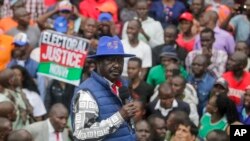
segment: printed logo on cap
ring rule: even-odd
[[[111,49],[117,49],[118,47],[118,41],[111,41],[113,42],[108,42],[107,45],[108,48]]]

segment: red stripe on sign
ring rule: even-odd
[[[60,47],[56,47],[49,45],[45,44],[41,44],[41,48],[40,61],[43,62],[53,62],[62,66],[68,67],[72,67],[79,68],[83,67],[84,63],[86,58],[87,52],[85,53],[81,53],[74,51],[65,49]]]

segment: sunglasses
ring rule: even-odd
[[[68,10],[63,10],[61,11],[60,12],[60,13],[65,14],[70,14],[72,12]]]

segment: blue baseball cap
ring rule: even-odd
[[[66,18],[61,16],[59,17],[57,17],[54,22],[54,30],[58,32],[65,33],[67,32],[68,28],[68,22]]]
[[[97,50],[95,55],[91,55],[87,57],[90,58],[96,58],[104,56],[117,56],[128,57],[132,57],[136,55],[131,54],[125,54],[124,51],[123,46],[120,39],[116,36],[112,37],[106,36],[102,36],[99,40]]]
[[[170,45],[171,46],[165,46],[161,51],[160,55],[158,56],[163,57],[167,57],[173,59],[177,61],[179,61],[178,55],[177,54],[175,50],[174,49],[173,51],[174,47]]]
[[[113,18],[111,14],[107,12],[103,12],[105,13],[101,13],[98,18],[99,23],[100,22],[103,22],[112,21]]]

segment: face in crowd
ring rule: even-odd
[[[170,85],[166,83],[164,83],[160,85],[159,90],[159,96],[161,108],[162,107],[166,109],[168,109],[172,107],[172,104],[174,100],[175,96],[172,90]]]
[[[163,118],[158,117],[154,117],[151,122],[150,124],[151,126],[152,135],[151,133],[153,140],[163,141],[165,139],[166,135],[166,131],[165,122]]]
[[[184,91],[185,87],[185,81],[183,77],[181,76],[174,76],[171,81],[170,84],[174,94],[177,96],[182,95]]]
[[[141,67],[140,67],[138,62],[136,61],[129,61],[128,64],[128,70],[127,68],[128,77],[133,80],[134,79],[138,77],[141,70]]]
[[[170,45],[176,44],[175,43],[175,41],[177,37],[177,32],[176,27],[170,26],[168,27],[164,30],[164,38],[165,44]]]
[[[243,71],[247,64],[247,55],[244,53],[240,51],[236,51],[232,56],[230,56],[227,62],[227,66],[226,67],[227,69],[232,71],[235,72]]]
[[[211,19],[210,20],[208,12],[203,12],[200,17],[199,20],[200,26],[204,27],[205,26],[208,24]]]
[[[173,141],[195,141],[196,137],[196,136],[191,133],[191,128],[190,126],[186,126],[182,124],[179,124],[179,125],[175,133],[175,140]]]
[[[69,19],[71,15],[71,11],[67,10],[62,10],[60,11],[59,12],[59,16],[66,17],[64,18]]]
[[[1,117],[0,118],[0,139],[3,140],[7,140],[8,135],[9,135],[12,130],[12,122],[5,118]]]
[[[179,75],[180,74],[180,70],[178,64],[176,63],[171,63],[165,67],[165,75],[168,81],[171,82],[173,76]]]
[[[15,47],[13,51],[12,50],[12,54],[13,58],[20,60],[25,60],[25,57],[27,53],[27,51],[29,48],[28,44],[23,46],[22,46],[15,44],[14,45]]]
[[[55,130],[55,132],[63,132],[64,128],[66,127],[68,116],[68,112],[66,108],[61,104],[57,104],[53,105],[49,114],[49,118],[51,123]]]
[[[167,117],[166,122],[166,127],[171,133],[175,133],[175,132],[177,129],[178,125],[180,122],[181,121],[188,119],[189,119],[189,117],[187,113],[181,110],[172,110],[174,111],[170,111]]]
[[[3,86],[6,88],[16,88],[20,86],[20,82],[18,77],[14,71],[10,69],[6,69],[2,72],[4,76],[4,78],[2,78],[1,77],[0,75],[0,80],[1,79],[3,79],[5,82],[5,84]]]
[[[134,104],[137,108],[137,110],[134,117],[133,118],[135,122],[139,121],[143,119],[146,113],[146,111],[144,105],[141,101],[134,101]]]
[[[13,122],[16,121],[17,115],[17,111],[15,106],[12,102],[8,101],[3,101],[5,102],[0,102],[0,117],[4,117]]]
[[[216,113],[218,109],[217,106],[216,102],[217,96],[212,96],[209,100],[206,107],[206,111],[211,114],[212,114]]]
[[[137,2],[136,7],[136,11],[138,15],[139,19],[146,19],[148,15],[148,5],[146,1],[139,1],[141,2]]]
[[[180,23],[180,28],[183,33],[190,33],[191,31],[191,27],[192,29],[193,23],[191,21],[183,20],[181,20]]]
[[[126,3],[131,6],[134,6],[136,4],[137,0],[126,0]]]
[[[215,39],[212,32],[204,32],[202,33],[201,34],[201,42],[202,54],[210,58],[212,56],[212,52],[213,44],[215,40]]]
[[[139,22],[140,21],[134,20],[131,21],[130,20],[128,24],[127,31],[128,38],[131,42],[131,40],[134,40],[138,38],[138,35],[140,31],[141,26]]]
[[[239,51],[245,53],[247,54],[245,55],[249,55],[249,50],[248,46],[246,42],[237,42],[236,44],[235,51]]]
[[[193,74],[197,77],[201,77],[206,71],[208,65],[207,62],[207,58],[205,56],[201,55],[197,56],[196,56],[193,61],[192,64],[192,70]]]
[[[191,9],[193,14],[195,15],[199,15],[201,13],[203,6],[203,2],[204,4],[203,0],[193,0],[191,6],[191,8],[189,9]]]
[[[112,36],[111,29],[111,23],[112,25],[111,21],[103,21],[98,23],[98,28],[99,36]]]
[[[14,17],[20,26],[24,27],[28,27],[31,17],[31,14],[28,12],[27,11],[25,7],[21,7],[19,8],[14,10]]]
[[[150,126],[147,121],[143,120],[139,121],[138,121],[135,126],[137,139],[139,141],[151,141],[151,130]]]
[[[218,84],[215,84],[211,91],[211,95],[216,95],[223,94],[227,95],[228,91],[229,91],[228,87],[226,87],[221,84],[217,83]]]
[[[123,57],[119,56],[107,56],[109,57],[104,57],[98,58],[97,63],[97,71],[103,76],[112,82],[113,82],[113,83],[117,81],[121,75],[122,71],[123,71],[123,67],[124,61]]]
[[[80,27],[83,32],[84,35],[82,36],[85,38],[90,39],[94,38],[95,35],[97,30],[97,23],[94,19],[88,18],[90,19],[87,19],[83,21],[82,20],[81,26],[82,27]]]

